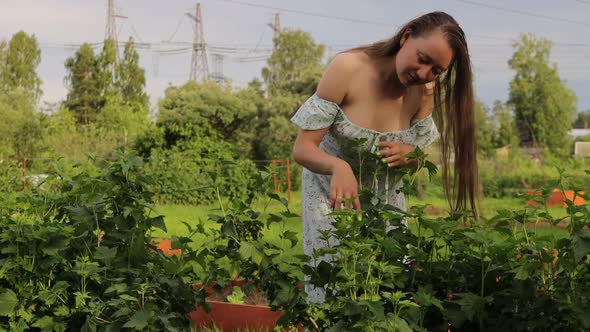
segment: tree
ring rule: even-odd
[[[132,106],[135,111],[143,114],[148,108],[148,97],[144,90],[146,81],[144,69],[139,66],[139,57],[131,38],[126,44],[123,57],[120,63],[117,63],[117,49],[114,41],[106,39],[101,54],[95,55],[89,44],[83,44],[73,57],[68,58],[65,65],[68,72],[66,80],[69,84],[70,91],[64,105],[76,114],[80,123],[87,124],[95,120],[98,115],[110,100]]]
[[[582,129],[586,129],[590,128],[590,110],[585,110],[587,111],[580,112],[578,113],[575,121],[573,125],[574,128]]]
[[[145,70],[139,66],[139,55],[135,49],[135,45],[131,37],[126,43],[122,60],[118,66],[118,86],[124,101],[131,104],[146,108],[148,107],[148,97],[144,90],[146,82],[145,75]]]
[[[12,37],[5,52],[0,51],[3,55],[0,58],[3,64],[0,66],[1,72],[1,79],[2,89],[5,91],[20,89],[32,95],[36,99],[41,95],[41,80],[37,74],[36,69],[40,62],[41,58],[41,52],[38,46],[36,37],[33,35],[30,36],[21,30]],[[0,50],[5,47],[0,46]]]
[[[488,156],[492,154],[494,150],[495,135],[497,131],[496,128],[495,123],[492,117],[488,115],[489,112],[487,107],[480,101],[475,102],[475,116],[477,125],[478,137],[478,148],[483,154]]]
[[[97,59],[92,48],[88,43],[84,43],[78,50],[74,56],[67,59],[65,65],[67,72],[66,82],[69,84],[69,91],[65,102],[65,106],[76,115],[79,123],[88,124],[96,117],[101,101],[101,86],[100,81],[97,76]]]
[[[30,94],[26,91],[20,89],[16,89],[0,94],[0,126],[0,156],[11,156],[33,158],[43,147],[43,128],[40,122],[40,115],[36,110]]]
[[[509,62],[510,67],[516,72],[514,77],[510,84],[510,94],[508,103],[514,108],[515,119],[522,145],[546,147],[549,151],[559,154],[567,153],[570,139],[568,135],[576,110],[577,98],[574,92],[565,86],[559,75],[555,64],[550,65],[549,60],[551,44],[547,39],[537,38],[531,34],[524,34],[514,45],[515,51]]]
[[[3,77],[4,77],[5,73],[7,52],[7,44],[5,41],[1,41],[3,42],[0,42],[0,90],[4,91],[6,90]]]
[[[325,47],[316,43],[308,33],[300,30],[287,30],[282,31],[275,41],[276,50],[269,59],[267,65],[262,71],[263,80],[270,95],[280,94],[286,92],[298,94],[310,94],[314,92],[322,72],[322,66],[321,62],[324,54]]]
[[[290,122],[290,118],[304,101],[308,97],[300,95],[285,93],[286,94],[273,96],[268,99],[259,119],[258,126],[258,134],[255,141],[256,157],[265,160],[290,158],[293,144],[298,132],[299,128]]]
[[[119,76],[117,65],[117,47],[112,39],[105,39],[102,51],[96,58],[96,71],[95,76],[97,80],[98,89],[100,93],[99,109],[103,107],[106,102],[106,99],[119,94],[117,83]]]
[[[495,145],[497,148],[505,146],[510,145],[515,148],[518,146],[518,135],[513,116],[511,113],[510,109],[505,106],[500,100],[495,100],[493,108],[493,113],[498,126],[497,130]]]
[[[236,92],[228,85],[223,85],[213,82],[208,82],[201,84],[191,81],[180,87],[169,87],[165,93],[165,97],[160,100],[157,122],[158,127],[165,128],[166,147],[170,148],[183,141],[205,137],[208,137],[238,144],[244,156],[250,157],[251,145],[251,140],[256,134],[256,120],[258,113],[256,102],[256,93]]]
[[[145,132],[152,124],[147,116],[148,109],[145,107],[131,104],[125,101],[118,94],[107,98],[104,106],[99,114],[97,115],[96,122],[97,127],[108,131],[118,147],[123,148],[133,144],[135,140]]]
[[[290,123],[289,119],[306,99],[314,93],[323,71],[322,61],[325,47],[316,43],[308,33],[298,30],[283,30],[276,39],[276,50],[268,61],[267,66],[261,71],[268,98],[266,104],[260,111],[259,128],[256,143],[257,158],[264,159],[282,159],[287,158],[291,155],[292,146],[298,131],[297,127]],[[258,82],[252,82],[251,87],[256,87]]]

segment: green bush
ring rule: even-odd
[[[176,331],[189,330],[191,325],[188,313],[194,310],[197,300],[200,304],[204,295],[195,291],[190,285],[196,277],[186,259],[192,254],[189,247],[183,247],[183,256],[177,259],[164,256],[162,252],[156,251],[149,234],[152,227],[165,228],[162,216],[152,216],[153,194],[149,191],[150,179],[143,174],[141,159],[134,157],[123,157],[109,165],[95,175],[84,171],[72,176],[57,174],[50,175],[48,189],[3,196],[0,210],[0,331],[120,331]]]
[[[211,203],[222,197],[232,200],[234,199],[243,200],[254,195],[256,190],[251,180],[256,169],[254,163],[240,155],[240,151],[233,144],[223,141],[205,137],[181,143],[169,149],[158,149],[152,150],[150,159],[146,168],[146,173],[153,177],[155,183],[153,188],[158,203],[177,204],[191,204],[195,205]]]
[[[4,193],[8,193],[16,191],[22,189],[23,173],[22,166],[22,162],[17,160],[12,160],[7,158],[0,160],[0,192]]]
[[[567,234],[540,236],[524,227],[523,221],[543,218],[554,226],[563,220],[551,218],[544,205],[513,211],[500,211],[493,218],[477,221],[465,210],[443,217],[430,217],[424,213],[426,206],[413,206],[406,212],[378,202],[374,204],[370,192],[361,192],[361,200],[364,211],[361,223],[355,219],[357,211],[347,210],[333,212],[335,219],[333,228],[321,234],[321,238],[330,245],[314,252],[312,263],[304,268],[311,285],[325,289],[326,302],[312,305],[307,309],[309,326],[317,326],[323,331],[589,331],[590,325],[587,314],[590,310],[590,212],[588,205],[574,206],[570,201],[567,208],[569,225]],[[559,180],[549,180],[543,191],[542,204],[550,195],[553,188],[567,187],[564,174],[558,173]]]
[[[590,179],[581,171],[588,166],[584,160],[576,159],[566,159],[549,156],[544,156],[544,159],[538,163],[528,158],[522,157],[516,157],[505,159],[484,159],[479,162],[480,172],[480,176],[484,197],[489,197],[500,198],[524,193],[528,190],[543,187],[553,179],[557,178],[559,174],[558,169],[553,165],[559,165],[569,172],[572,177],[568,183],[571,187],[586,188],[590,186]]]

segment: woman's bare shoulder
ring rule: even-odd
[[[336,55],[329,64],[320,81],[317,88],[317,93],[319,97],[329,100],[338,104],[341,104],[348,91],[349,84],[354,78],[358,72],[362,69],[365,64],[365,56],[363,52],[348,51]]]

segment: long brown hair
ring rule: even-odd
[[[401,48],[401,41],[404,34],[409,31],[412,37],[418,37],[437,29],[441,30],[454,53],[454,60],[444,74],[437,76],[435,81],[434,98],[434,109],[433,116],[441,135],[440,140],[443,183],[446,195],[452,210],[464,210],[469,206],[476,216],[477,190],[478,185],[476,128],[474,113],[474,97],[471,64],[465,34],[457,22],[448,14],[438,11],[429,13],[414,19],[405,24],[394,36],[389,39],[366,46],[356,48],[353,50],[362,51],[373,58],[379,58],[395,56]],[[449,159],[454,152],[454,173],[449,172]]]

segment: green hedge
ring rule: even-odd
[[[146,173],[153,177],[155,182],[153,188],[158,203],[175,204],[207,204],[216,201],[220,197],[224,199],[245,199],[255,194],[256,189],[251,180],[253,174],[257,171],[255,165],[252,161],[241,156],[237,147],[230,143],[209,138],[201,138],[191,142],[185,142],[170,149],[154,149],[146,166]]]

